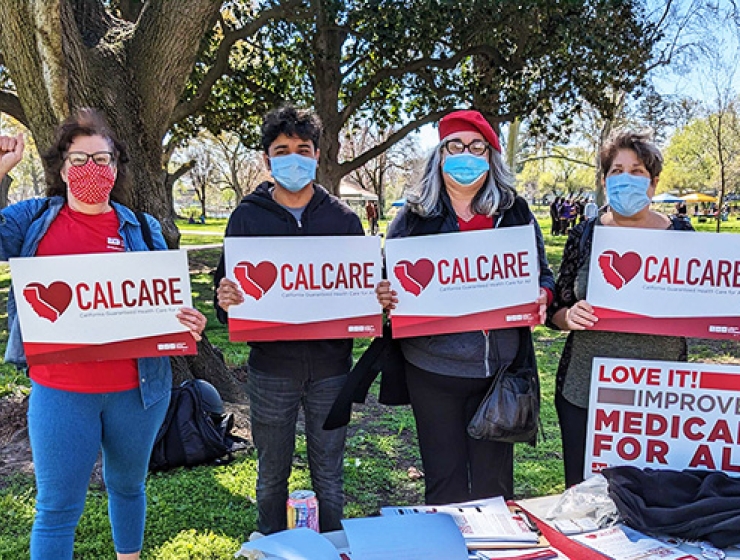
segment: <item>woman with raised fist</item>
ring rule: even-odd
[[[102,448],[103,476],[108,494],[109,512],[115,549],[119,560],[139,559],[143,541],[146,505],[145,482],[152,446],[168,407],[172,378],[168,357],[32,365],[29,370],[32,386],[29,403],[28,424],[37,485],[36,514],[31,535],[31,559],[72,560],[75,530],[83,511],[89,480],[99,452]],[[0,212],[0,262],[15,257],[35,257],[167,249],[159,223],[150,215],[143,216],[151,236],[147,236],[134,212],[119,203],[126,175],[127,151],[95,110],[81,109],[59,126],[53,146],[43,155],[48,185],[45,198],[34,198],[11,205]],[[8,297],[9,339],[4,360],[25,368],[26,362],[13,292]],[[14,138],[0,137],[0,180],[21,161],[24,147],[22,135]],[[177,317],[198,341],[207,319],[197,310],[183,307]]]

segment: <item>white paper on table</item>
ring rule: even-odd
[[[515,520],[504,499],[499,497],[462,503],[432,506],[398,506],[381,508],[381,514],[385,516],[406,516],[423,513],[444,513],[452,516],[460,532],[468,543],[499,542],[536,543],[539,538],[537,534],[527,529],[522,528]]]
[[[617,558],[621,560],[642,560],[648,558],[659,558],[663,560],[684,560],[692,557],[674,546],[669,545],[625,526],[616,526],[589,533],[569,537],[574,540],[612,558]]]
[[[283,531],[248,542],[244,543],[236,556],[247,556],[240,553],[257,550],[265,553],[270,558],[285,560],[340,560],[340,556],[337,550],[331,542],[313,530],[304,527]]]
[[[393,558],[408,560],[467,560],[468,556],[466,544],[453,519],[447,515],[421,515],[380,517],[349,519],[342,521],[349,544],[353,560],[387,560]]]

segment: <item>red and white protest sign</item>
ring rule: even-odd
[[[607,467],[627,464],[641,468],[721,470],[735,477],[740,472],[740,368],[713,364],[595,358],[593,364],[588,423],[585,469],[586,477]]]
[[[27,361],[30,365],[191,354],[197,354],[196,343],[190,332],[175,317],[182,306],[192,306],[187,256],[185,251],[158,251],[23,258],[10,259],[11,274]]]
[[[740,338],[740,244],[735,234],[704,233],[612,227],[595,227],[588,283],[587,300],[594,308],[599,320],[592,329],[597,330],[713,338]]]
[[[312,237],[234,237],[224,239],[226,276],[241,287],[245,300],[241,305],[229,307],[229,333],[231,341],[256,341],[372,337],[380,335],[382,324],[382,312],[374,291],[381,278],[380,238],[356,236]]]
[[[392,286],[398,293],[398,304],[391,316],[394,338],[461,332],[482,329],[497,329],[535,325],[539,320],[537,298],[539,293],[538,274],[538,259],[533,225],[387,240],[385,245],[387,273]]]

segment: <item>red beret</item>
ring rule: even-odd
[[[496,134],[491,126],[480,112],[473,110],[460,110],[445,115],[439,122],[439,136],[440,140],[455,132],[470,131],[480,133],[495,150],[501,153],[501,148],[499,140]]]

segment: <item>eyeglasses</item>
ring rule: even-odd
[[[84,166],[91,158],[94,163],[100,166],[106,166],[111,165],[114,161],[113,153],[106,151],[102,151],[91,154],[76,151],[74,152],[69,152],[66,157],[72,166]]]
[[[488,143],[479,139],[474,140],[467,144],[458,139],[450,139],[443,143],[443,148],[451,155],[455,155],[462,154],[467,149],[471,155],[478,156],[484,155],[490,147]]]

